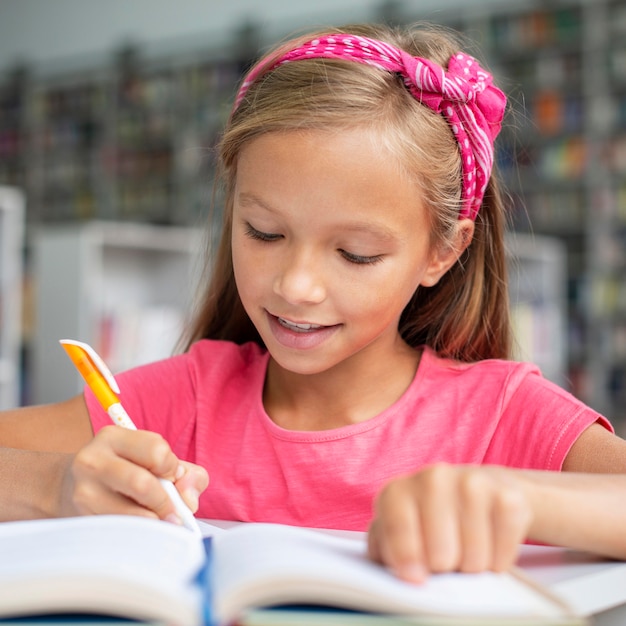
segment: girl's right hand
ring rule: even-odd
[[[494,466],[458,465],[440,463],[425,468],[413,474],[396,478],[388,483],[381,491],[376,500],[375,515],[368,533],[368,550],[371,558],[386,565],[400,577],[411,582],[422,583],[430,573],[455,571],[478,572],[488,570],[503,571],[515,563],[519,546],[527,537],[538,507],[534,507],[520,472],[507,468]]]
[[[173,504],[160,482],[160,478],[172,481],[180,492],[183,499],[193,512],[197,511],[199,494],[208,486],[208,475],[205,469],[197,465],[179,460],[163,437],[150,431],[124,429],[118,426],[108,426],[101,429],[92,440],[77,452],[66,475],[60,510],[66,515],[111,514],[125,514],[164,519],[176,523],[180,523]]]

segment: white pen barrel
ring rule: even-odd
[[[175,506],[176,511],[184,526],[198,535],[202,534],[198,524],[191,510],[187,506],[173,483],[161,478],[160,480],[162,484]]]
[[[108,408],[107,412],[115,424],[123,427],[129,429],[138,430],[123,407],[120,403],[114,403]]]

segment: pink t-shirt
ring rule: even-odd
[[[314,527],[365,530],[371,517],[373,498],[382,485],[394,477],[435,462],[508,465],[513,467],[559,470],[574,440],[596,420],[611,430],[609,422],[556,385],[542,378],[535,365],[490,359],[469,365],[439,358],[431,349],[425,349],[414,381],[398,401],[376,417],[360,423],[324,431],[288,431],[276,425],[264,410],[261,398],[269,355],[255,344],[236,345],[229,342],[204,340],[196,342],[187,353],[118,374],[122,402],[138,427],[162,433],[179,458],[203,465],[210,473],[210,485],[201,497],[199,516],[216,519],[277,522]],[[95,431],[111,422],[88,389],[84,392]]]

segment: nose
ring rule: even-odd
[[[274,292],[291,304],[314,303],[321,303],[326,297],[326,290],[323,270],[321,261],[310,251],[294,251],[291,255],[287,255],[283,265],[276,275],[274,282]]]

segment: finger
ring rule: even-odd
[[[94,514],[126,514],[156,517],[155,513],[147,509],[118,491],[111,487],[111,480],[115,475],[115,456],[111,454],[109,449],[105,448],[101,453],[93,456],[88,445],[76,455],[71,470],[71,501],[76,512],[81,515]]]
[[[492,566],[493,553],[492,522],[492,493],[493,489],[492,480],[481,468],[471,468],[464,472],[459,482],[460,518],[460,531],[461,551],[459,569],[464,572],[476,572],[485,571]]]
[[[516,562],[520,544],[525,540],[531,520],[531,514],[529,506],[522,492],[512,487],[506,487],[499,492],[493,503],[492,521],[494,542],[493,550],[492,567],[493,571],[503,571],[511,567]]]
[[[149,470],[119,456],[112,455],[102,467],[103,473],[98,474],[98,480],[104,481],[109,491],[132,501],[135,505],[153,512],[157,517],[178,522],[174,505],[159,479]]]
[[[198,510],[200,494],[207,488],[209,481],[209,477],[207,471],[202,467],[192,463],[180,461],[180,466],[181,472],[175,483],[176,487],[187,505],[194,513]]]
[[[130,515],[148,518],[157,519],[158,517],[154,512],[139,505],[134,501],[119,493],[100,488],[93,488],[81,486],[82,488],[77,490],[74,495],[74,499],[77,512],[81,515],[109,514]]]
[[[423,471],[419,476],[420,484],[420,516],[427,568],[432,572],[446,572],[458,569],[460,562],[460,531],[459,508],[457,489],[457,479],[458,469],[452,466],[440,464]]]
[[[421,537],[421,529],[415,500],[407,479],[402,479],[389,483],[376,500],[376,516],[368,541],[371,557],[386,565],[399,577],[410,582],[421,583],[427,578],[427,570],[424,563],[424,553]]]
[[[97,435],[112,448],[117,455],[145,468],[156,476],[174,481],[179,470],[180,462],[164,438],[157,433],[141,430],[134,431],[116,426],[112,426],[101,430]]]
[[[92,441],[75,455],[72,468],[75,490],[83,508],[94,505],[88,505],[89,498],[95,501],[99,491],[117,494],[152,512],[162,519],[170,519],[175,522],[181,522],[175,514],[175,507],[160,481],[153,471],[136,462],[149,464],[156,456],[144,451],[150,448],[157,449],[156,457],[163,451],[175,459],[176,467],[179,465],[176,459],[160,436],[152,437],[153,433],[126,430],[117,426],[102,429]]]
[[[382,554],[380,548],[380,536],[379,523],[377,519],[374,519],[369,526],[367,534],[367,550],[368,556],[371,560],[380,564],[383,564]]]

